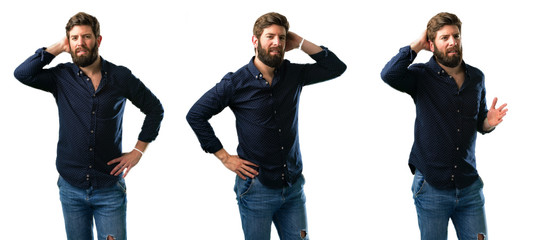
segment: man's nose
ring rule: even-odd
[[[279,37],[274,37],[273,41],[273,45],[277,46],[278,44],[279,46],[280,41]]]

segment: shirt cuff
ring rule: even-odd
[[[43,48],[36,49],[38,50],[34,53],[38,54],[41,61],[42,62],[46,62],[44,63],[49,64],[55,57],[54,55],[46,51],[46,47],[41,47]]]

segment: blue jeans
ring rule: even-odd
[[[271,231],[272,221],[275,225],[280,239],[283,240],[309,239],[307,232],[307,219],[305,203],[306,199],[303,188],[305,180],[302,175],[292,186],[275,189],[266,187],[256,178],[244,180],[237,176],[234,189],[236,193],[238,202],[245,239],[250,240],[269,240]]]
[[[59,177],[58,184],[62,206],[67,236],[68,239],[77,240],[93,240],[93,217],[96,227],[99,240],[105,240],[109,235],[116,240],[126,240],[126,207],[127,203],[126,196],[126,187],[123,177],[112,187],[103,189],[81,189],[73,186],[68,183],[61,177]]]
[[[423,175],[417,170],[414,177],[412,188],[413,195],[418,217],[418,221],[422,240],[446,240],[449,218],[453,223],[459,240],[470,240],[487,239],[487,230],[484,206],[483,183],[481,178],[466,188],[458,189],[436,189],[426,182]]]

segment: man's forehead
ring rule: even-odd
[[[77,25],[73,27],[69,32],[71,35],[74,34],[84,35],[87,34],[93,34],[93,32],[91,26],[87,25]]]
[[[275,34],[286,35],[286,31],[285,27],[278,25],[273,24],[263,29],[263,31],[262,35],[271,34]]]
[[[460,33],[460,32],[459,28],[455,25],[446,25],[442,27],[437,31],[437,35],[444,35],[455,34]]]

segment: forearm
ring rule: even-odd
[[[212,127],[209,123],[206,117],[202,117],[202,115],[198,112],[194,106],[189,112],[186,117],[187,121],[197,137],[197,138],[200,143],[201,147],[205,152],[212,153],[216,153],[223,148],[222,144],[216,136]]]
[[[415,59],[417,54],[408,46],[405,47],[401,48],[397,55],[394,56],[384,67],[381,72],[381,77],[383,81],[392,87],[400,91],[410,93],[414,91],[415,85],[415,80],[411,77],[409,77],[409,67]]]
[[[46,51],[50,53],[55,56],[57,56],[63,52],[64,50],[64,46],[59,42],[58,42],[46,48]]]
[[[203,150],[209,153],[215,153],[223,148],[222,144],[216,136],[214,131],[209,121],[213,116],[219,113],[227,106],[229,106],[230,100],[233,93],[233,88],[229,79],[224,79],[214,87],[208,91],[196,102],[195,102],[186,115],[186,119],[199,141]]]
[[[54,75],[50,74],[51,69],[45,69],[43,68],[53,60],[55,56],[45,51],[44,48],[40,48],[33,55],[28,58],[15,69],[14,74],[15,78],[24,84],[33,87],[43,90],[48,91],[52,91],[54,84],[53,76]]]
[[[160,103],[155,105],[154,106],[150,111],[146,113],[145,119],[142,126],[142,129],[139,135],[139,139],[146,142],[151,142],[155,140],[159,133],[159,132],[164,115],[164,111],[162,106]]]
[[[301,44],[300,49],[304,52],[309,55],[313,55],[318,53],[322,51],[323,49],[319,46],[305,39],[301,38],[300,43],[301,41]]]
[[[329,80],[337,77],[341,75],[346,71],[347,67],[335,54],[325,47],[319,47],[323,50],[315,54],[309,56],[317,62],[314,64],[307,64],[305,67],[303,79],[305,80],[304,85],[309,85]]]

